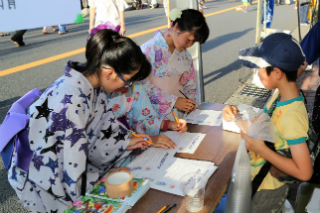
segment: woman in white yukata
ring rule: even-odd
[[[124,86],[131,86],[133,81],[141,80],[149,75],[151,68],[150,64],[141,50],[131,39],[122,36],[111,30],[105,29],[97,32],[88,42],[86,48],[86,56],[87,62],[83,63],[69,61],[65,68],[65,74],[54,82],[29,108],[30,119],[29,124],[29,143],[32,154],[28,171],[22,169],[16,166],[14,155],[8,173],[8,179],[23,205],[31,212],[62,212],[78,198],[85,191],[92,187],[97,180],[109,170],[124,151],[148,146],[144,139],[152,140],[148,135],[140,134],[141,138],[133,137],[119,123],[115,118],[112,108],[107,100],[106,93]]]
[[[91,31],[94,28],[98,27],[98,25],[103,25],[108,22],[112,23],[115,27],[116,26],[120,25],[120,33],[123,37],[126,31],[125,25],[124,10],[129,7],[125,0],[89,0],[90,11],[89,26],[89,35]]]
[[[158,31],[152,39],[142,45],[141,48],[143,52],[147,57],[151,63],[153,68],[152,72],[148,78],[142,81],[141,81],[146,90],[152,104],[155,110],[159,116],[174,120],[171,111],[175,108],[179,110],[178,117],[183,116],[183,113],[192,111],[197,104],[196,93],[195,71],[193,65],[193,60],[190,54],[186,49],[194,44],[194,42],[198,42],[202,44],[206,41],[209,35],[209,29],[203,14],[196,10],[188,9],[182,11],[179,9],[173,9],[169,15],[172,27],[165,33]],[[184,92],[184,95],[179,92]],[[189,99],[185,98],[186,95]]]

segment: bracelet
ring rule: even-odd
[[[167,132],[168,130],[169,125],[170,121],[171,120],[164,120],[163,131],[163,132]]]

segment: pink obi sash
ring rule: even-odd
[[[178,75],[174,75],[162,77],[153,76],[153,77],[150,83],[163,90],[167,93],[170,94],[174,95],[178,97],[183,97],[183,96],[179,91],[179,90],[183,91],[183,85],[180,84],[180,79],[182,75],[182,74]]]

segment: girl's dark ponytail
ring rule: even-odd
[[[94,74],[100,76],[101,71],[100,66],[104,64],[104,65],[108,65],[114,69],[117,73],[121,75],[130,74],[134,71],[139,70],[139,72],[134,76],[132,80],[142,80],[146,78],[151,72],[152,68],[150,63],[142,52],[139,46],[135,43],[129,38],[125,37],[121,37],[118,33],[112,30],[104,29],[100,30],[91,37],[87,43],[86,48],[86,56],[87,62],[83,64],[75,63],[68,64],[70,67],[80,72],[85,76],[88,76]]]

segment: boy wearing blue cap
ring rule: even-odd
[[[239,58],[245,67],[259,68],[259,76],[262,83],[267,89],[272,90],[277,88],[279,94],[275,94],[265,107],[264,112],[268,112],[272,104],[277,98],[277,102],[272,114],[271,118],[275,125],[278,138],[274,145],[263,141],[251,138],[242,132],[241,136],[245,139],[246,147],[251,152],[250,156],[251,170],[251,179],[253,183],[253,191],[254,195],[251,202],[251,213],[280,213],[288,193],[288,185],[284,182],[278,180],[279,174],[291,176],[303,181],[309,180],[313,172],[310,154],[306,142],[309,124],[308,123],[308,116],[304,102],[304,97],[300,93],[296,83],[298,69],[305,62],[305,57],[298,42],[290,35],[282,33],[276,33],[267,37],[261,45],[239,51]],[[232,121],[235,113],[239,110],[234,106],[227,105],[223,111],[223,116],[226,121]],[[291,153],[291,158],[285,157],[282,153]],[[271,164],[271,168],[266,169],[267,164]],[[258,178],[261,179],[258,186],[256,184]],[[265,175],[261,176],[265,169]]]

